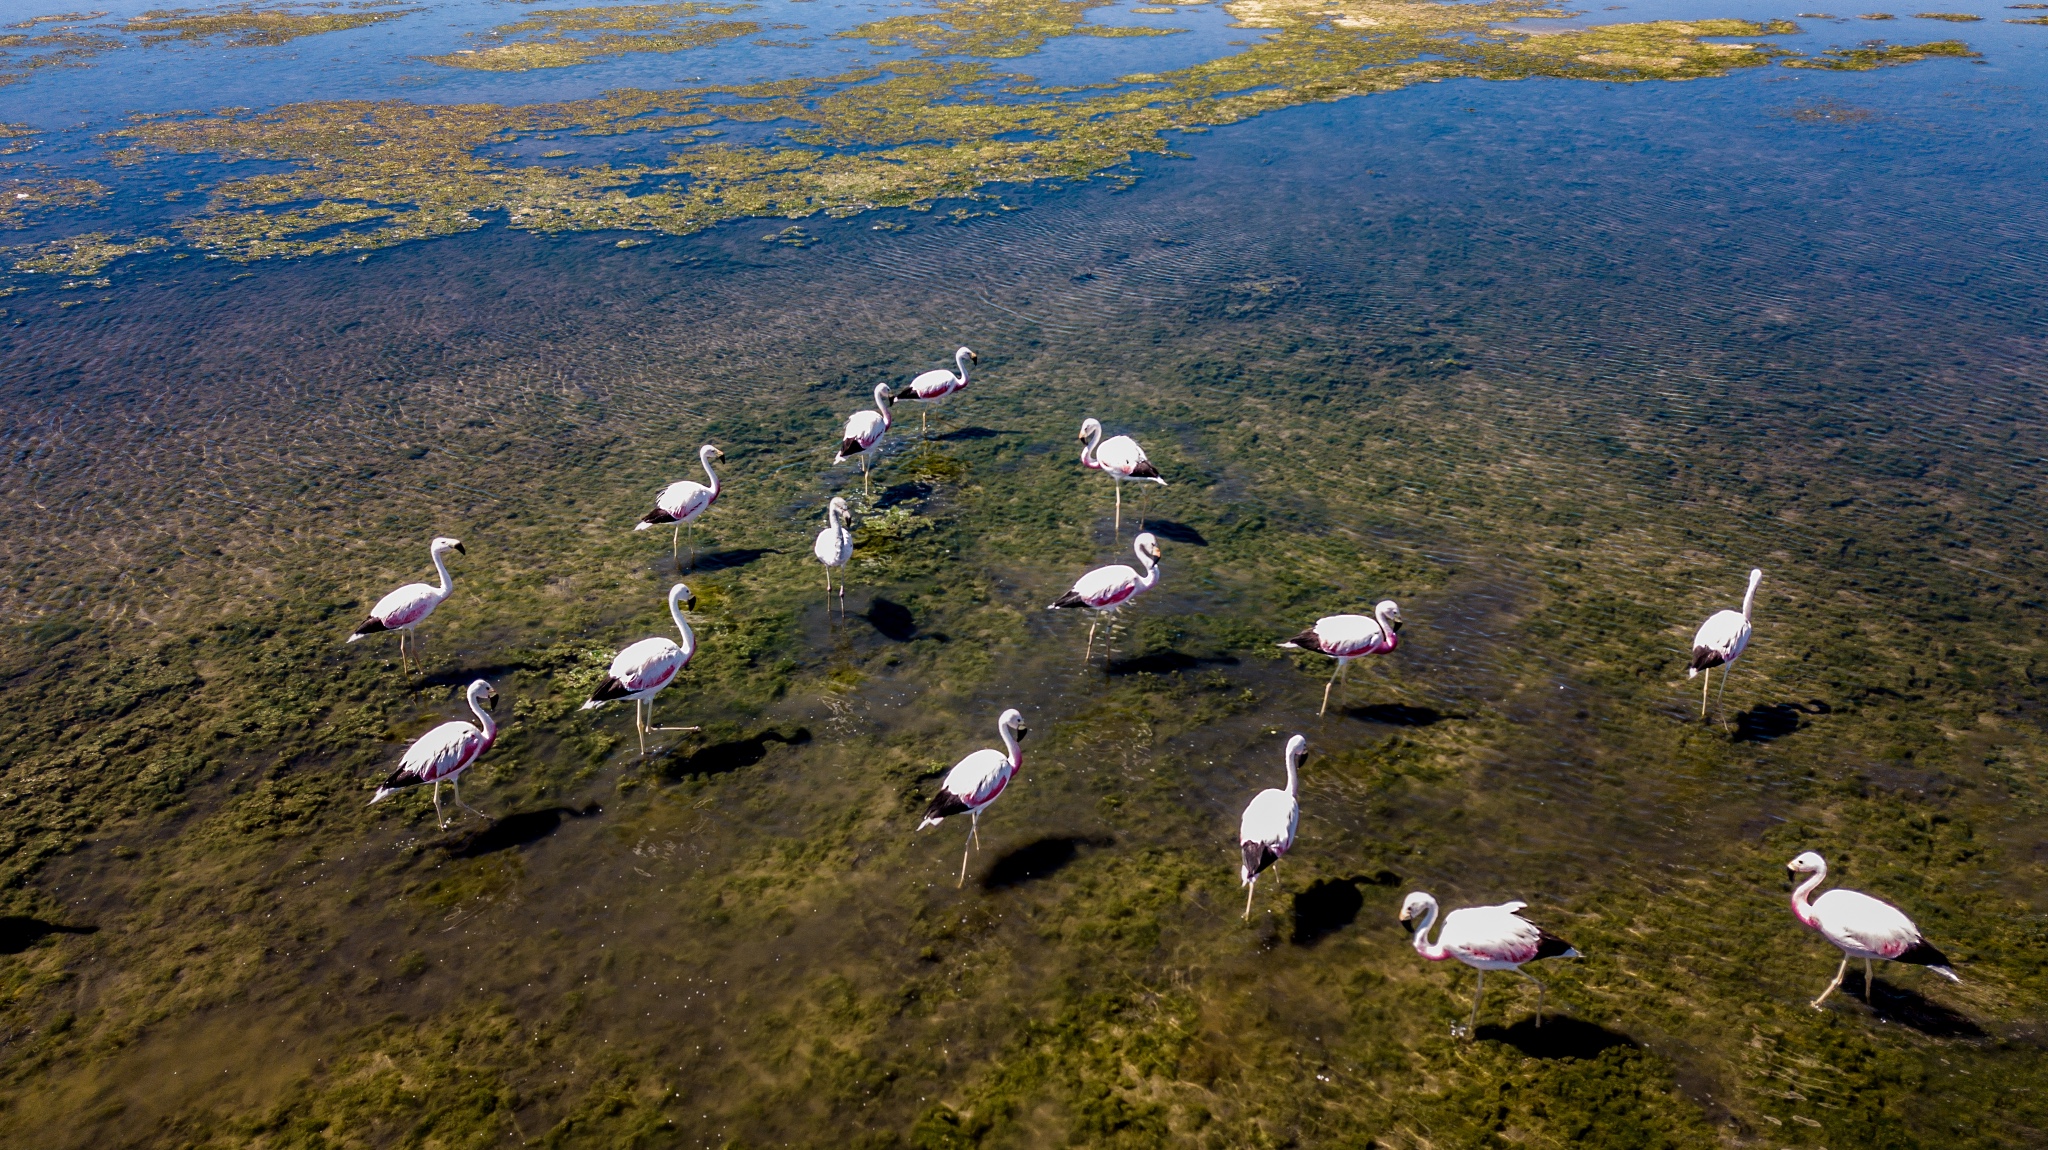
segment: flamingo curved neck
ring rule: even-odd
[[[1006,723],[999,728],[1002,739],[1004,743],[1009,761],[1014,769],[1021,767],[1021,750],[1014,734]]]
[[[892,419],[890,405],[886,398],[886,389],[878,389],[875,395],[875,406],[881,417],[884,431],[891,426]]]
[[[964,388],[968,381],[968,354],[964,349],[956,353],[956,363],[958,371],[958,386]]]
[[[1754,599],[1761,581],[1761,576],[1755,576],[1750,579],[1742,606],[1742,616],[1746,622],[1750,622],[1751,618]]]
[[[843,529],[842,526],[839,509],[836,505],[828,506],[828,526],[835,531]]]
[[[683,654],[685,664],[693,656],[695,643],[694,633],[684,617],[678,601],[672,598],[669,604],[673,619],[679,631],[681,640],[679,646]]]
[[[1381,643],[1384,650],[1391,650],[1398,645],[1399,639],[1397,630],[1386,616],[1384,607],[1375,607],[1374,617],[1380,628],[1382,637]]]
[[[1427,937],[1438,918],[1438,907],[1432,904],[1428,908],[1423,919],[1417,929],[1413,941],[1414,949],[1423,957],[1431,961],[1441,961],[1449,957],[1449,953],[1439,944],[1432,944]]]
[[[1094,455],[1102,437],[1102,429],[1097,425],[1084,445],[1081,455],[1081,461],[1084,466],[1094,470],[1103,468]]]
[[[1287,795],[1291,798],[1297,796],[1298,778],[1297,766],[1301,753],[1290,750],[1286,757],[1287,784],[1285,790]]]
[[[1801,923],[1810,927],[1817,926],[1809,896],[1810,892],[1823,882],[1826,876],[1825,865],[1814,873],[1795,889],[1791,897],[1791,904],[1794,915]]]
[[[720,491],[721,485],[719,478],[713,470],[711,463],[711,457],[708,453],[700,453],[700,463],[709,481],[709,489],[714,500]]]
[[[438,548],[431,552],[431,557],[439,578],[439,584],[438,591],[439,597],[445,599],[452,591],[452,577],[445,561],[444,552]]]
[[[466,696],[471,709],[478,719],[486,742],[494,741],[497,730],[497,726],[491,714],[480,706],[479,700],[480,692],[473,690]]]

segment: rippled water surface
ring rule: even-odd
[[[0,119],[41,132],[0,179],[95,179],[106,196],[19,217],[1,337],[0,708],[0,1132],[19,1145],[2026,1146],[2042,1143],[2048,788],[2042,744],[2043,164],[2048,31],[1979,4],[1980,23],[1800,17],[1786,49],[1961,39],[1976,53],[1860,72],[1760,66],[1681,82],[1462,78],[1274,109],[1086,173],[843,213],[733,219],[692,232],[522,228],[494,209],[457,234],[294,258],[224,258],[178,229],[230,180],[304,165],[194,153],[108,164],[131,114],[349,99],[505,104],[588,99],[610,90],[832,76],[920,51],[831,34],[922,8],[773,2],[729,18],[802,25],[703,48],[507,74],[432,65],[532,6],[430,2],[395,20],[245,49],[210,40],[110,49],[0,88]],[[615,649],[672,628],[661,602],[676,568],[636,520],[708,441],[724,449],[724,494],[697,531],[697,660],[662,698],[647,758],[621,709],[577,710]],[[1911,914],[1964,981],[1892,964],[1813,1011],[1836,953],[1787,914],[1783,861],[1806,849]],[[1455,906],[1517,899],[1585,958],[1536,964],[1549,998],[1496,977],[1469,1042],[1470,970],[1418,959],[1394,919],[1415,888]],[[1157,38],[1063,35],[992,66],[1064,85],[1187,68],[1275,34],[1203,5],[1155,17],[1102,6],[1087,21],[1190,29]],[[489,814],[439,829],[423,792],[367,807],[370,790],[479,676],[497,684],[504,732],[463,793]],[[939,777],[1014,705],[1032,728],[1020,777],[987,815],[960,888],[961,819],[913,832]],[[970,390],[935,411],[927,443],[905,403],[873,479],[829,462],[845,415],[965,343],[981,355]],[[423,628],[425,675],[406,678],[389,643],[340,641],[386,589],[423,576],[433,535],[461,537],[453,596]],[[1124,560],[1139,516],[1164,548],[1163,578],[1084,665],[1086,621],[1043,609],[1089,566]],[[1236,820],[1306,734],[1300,839],[1241,919]],[[1275,647],[1310,621],[1399,600],[1401,650],[1358,663],[1318,717],[1328,661]],[[1764,568],[1754,643],[1703,721],[1686,650],[1700,619],[1737,603],[1748,568]],[[1084,416],[1138,437],[1171,485],[1127,492],[1119,535],[1107,481],[1074,461]],[[859,526],[843,616],[808,549],[833,494],[851,498]],[[524,133],[492,147],[625,165],[650,136]],[[49,243],[89,232],[165,241],[98,268],[25,269]],[[1545,27],[1795,14],[1673,1],[1582,12]],[[788,146],[787,123],[718,122],[731,144]]]

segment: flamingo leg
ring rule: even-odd
[[[1476,1022],[1480,1007],[1483,991],[1484,970],[1478,970],[1473,1007],[1467,1030],[1467,1038],[1476,1038]]]
[[[1823,1001],[1839,987],[1846,973],[1849,961],[1849,957],[1845,954],[1837,973],[1825,990],[1810,1004],[1814,1009],[1819,1010]]]
[[[443,814],[440,796],[441,783],[437,780],[434,784],[433,799],[438,822],[441,829],[445,829],[448,823]]]
[[[1711,666],[1705,670],[1705,678],[1703,682],[1701,719],[1705,719],[1707,715],[1708,691],[1711,681]]]
[[[495,821],[488,814],[468,805],[460,796],[459,775],[451,780],[456,802],[461,808],[489,821]]]
[[[1248,921],[1251,913],[1257,878],[1255,874],[1247,885],[1247,899],[1243,919]]]
[[[1084,666],[1089,662],[1092,656],[1092,642],[1100,621],[1099,617],[1091,621],[1091,626],[1086,646],[1084,650]]]
[[[970,840],[974,849],[978,851],[980,848],[978,837],[978,812],[971,813],[971,821]]]
[[[1874,985],[1874,976],[1870,959],[1864,958],[1865,986],[1865,997],[1867,1005],[1871,1005]]]
[[[1320,717],[1326,714],[1331,693],[1345,666],[1343,662],[1339,661],[1337,668],[1327,683],[1319,715]]]
[[[1543,1006],[1546,988],[1542,982],[1526,972],[1517,968],[1515,972],[1538,986],[1539,995],[1535,1019],[1535,1026],[1540,1029],[1543,1019]]]
[[[635,721],[636,733],[639,742],[640,754],[643,759],[646,755],[646,746],[645,739],[646,725],[643,715],[641,700],[636,699]]]
[[[1724,666],[1722,682],[1715,700],[1715,711],[1721,715],[1724,728],[1726,728],[1725,710],[1724,706],[1726,683],[1732,671],[1732,664]]]
[[[1120,535],[1121,491],[1121,481],[1113,481],[1116,499],[1113,532],[1113,540]]]
[[[680,542],[681,524],[677,523],[672,530],[672,559],[679,572],[682,568],[680,550]]]
[[[694,520],[689,525],[689,563],[690,569],[694,570],[694,560],[695,556],[694,545]]]
[[[956,889],[963,888],[970,854],[973,845],[972,832],[969,841],[963,851],[963,856],[961,870],[958,882],[956,884]]]

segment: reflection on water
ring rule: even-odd
[[[348,261],[233,268],[162,260],[104,303],[18,296],[0,344],[9,712],[10,1035],[7,1125],[55,1146],[132,1141],[413,1140],[804,1144],[833,1129],[885,1144],[1483,1143],[1508,1131],[1642,1130],[1684,1145],[1726,1138],[1940,1143],[1961,1115],[1992,1145],[2036,1142],[2043,1116],[1995,1086],[2034,1078],[2041,803],[2036,706],[2041,207],[2028,149],[2039,96],[1946,63],[1950,71],[1631,89],[1443,85],[1283,113],[1193,142],[1130,189],[1026,193],[1001,217],[807,220],[808,247],[763,243],[758,223],[618,250],[613,236],[479,233]],[[623,642],[666,628],[667,556],[629,525],[707,440],[728,452],[728,493],[700,525],[700,657],[662,703],[664,722],[700,724],[642,765],[623,715],[576,713],[577,683]],[[985,362],[931,446],[893,439],[865,516],[904,513],[852,567],[842,621],[803,545],[831,493],[859,493],[858,471],[827,467],[839,419],[877,380],[905,380],[965,341]],[[1166,554],[1163,582],[1129,616],[1107,675],[1080,662],[1083,625],[1042,608],[1075,574],[1112,556],[1109,492],[1072,459],[1080,417],[1136,431],[1171,482],[1143,509]],[[1874,1002],[1806,1009],[1836,959],[1785,915],[1781,863],[1802,848],[1824,850],[1850,884],[1896,900],[1965,965],[1962,988],[1882,969]],[[1471,976],[1420,962],[1392,921],[1406,889],[1461,903],[1523,898],[1588,957],[1552,968],[1545,1026],[1526,987],[1493,988],[1475,1044],[1452,1042]],[[368,809],[362,788],[479,673],[506,692],[510,718],[470,797],[504,818],[436,832],[419,802]],[[461,534],[471,553],[427,640],[424,684],[339,637],[439,531]],[[1238,922],[1231,832],[1292,731],[1308,734],[1301,836],[1251,927]],[[965,827],[911,832],[940,771],[994,735],[1005,705],[1032,726],[1022,776],[984,818],[966,889],[953,888]],[[1402,650],[1353,668],[1341,710],[1315,717],[1327,664],[1273,646],[1307,622],[1389,596],[1404,605]],[[1763,566],[1757,640],[1704,725],[1681,677],[1685,639]],[[1849,125],[1771,113],[1822,96],[1883,110]]]

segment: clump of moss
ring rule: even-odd
[[[84,31],[59,24],[48,31],[35,34],[21,33],[0,34],[0,88],[24,80],[39,70],[51,67],[85,67],[94,56],[126,46],[120,38],[97,32]],[[21,29],[33,29],[45,23],[95,18],[102,13],[69,13],[58,16],[36,17],[10,26]]]
[[[94,232],[65,238],[38,245],[8,249],[9,254],[19,256],[11,264],[12,271],[83,277],[94,275],[113,262],[128,255],[165,247],[169,242],[161,237],[146,236],[127,240],[116,239],[107,233]]]
[[[419,8],[349,12],[326,11],[326,5],[248,3],[213,9],[164,9],[147,11],[126,21],[124,31],[141,34],[144,45],[223,38],[229,47],[259,47],[280,45],[302,37],[368,26],[423,10]]]
[[[1849,71],[1866,71],[1878,68],[1908,64],[1931,58],[1978,58],[1979,54],[1971,50],[1963,42],[1950,40],[1916,45],[1885,45],[1880,40],[1854,49],[1831,49],[1816,56],[1784,61],[1786,67]]]
[[[1927,12],[1915,14],[1913,18],[1937,20],[1952,22],[1974,22],[1981,21],[1983,17],[1973,14],[1946,12]]]
[[[49,177],[33,177],[0,182],[0,228],[17,228],[25,226],[29,212],[54,208],[92,206],[110,194],[105,186],[93,180]]]
[[[1012,59],[1037,52],[1048,39],[1073,34],[1110,37],[1172,34],[1183,30],[1084,24],[1088,11],[1108,4],[1111,0],[939,0],[934,12],[892,17],[864,24],[837,35],[869,41],[879,47],[914,46],[929,55],[955,55]]]
[[[495,28],[489,34],[495,38],[522,37],[483,50],[467,50],[423,59],[446,66],[489,71],[514,71],[573,66],[595,59],[638,52],[671,53],[707,46],[762,31],[756,22],[689,19],[702,14],[728,15],[756,6],[750,3],[716,4],[683,2],[620,7],[537,10],[525,19]],[[595,37],[575,37],[573,33],[598,33]]]
[[[2040,17],[2018,18],[2009,18],[2004,22],[2016,24],[2039,25],[2048,25],[2048,16]]]

